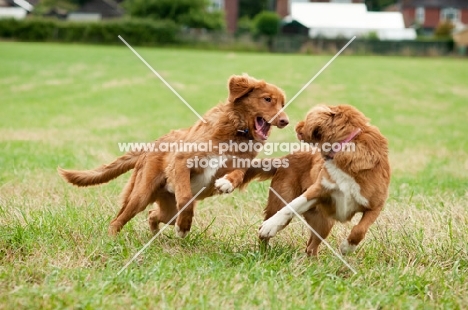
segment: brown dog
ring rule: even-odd
[[[296,127],[297,139],[314,144],[316,152],[304,152],[287,155],[289,168],[278,168],[274,175],[265,212],[265,220],[259,229],[259,237],[264,240],[268,240],[287,225],[294,215],[293,210],[304,217],[308,224],[324,239],[328,236],[336,220],[343,222],[349,221],[358,211],[363,213],[361,220],[352,230],[349,236],[340,246],[341,252],[345,254],[353,251],[365,235],[369,227],[379,215],[387,198],[390,178],[387,140],[376,127],[369,124],[369,120],[359,111],[353,107],[344,105],[338,106],[328,106],[320,105],[312,109],[307,115],[305,121],[301,121]],[[306,250],[309,255],[317,255],[321,240],[312,232]],[[289,207],[285,206],[283,200],[289,203]],[[279,198],[273,190],[278,192]]]
[[[282,111],[285,99],[284,91],[273,85],[245,75],[231,77],[228,83],[229,95],[226,103],[219,104],[204,115],[205,123],[200,120],[193,126],[187,129],[173,131],[155,141],[155,149],[161,149],[163,143],[182,142],[194,144],[198,146],[205,145],[203,149],[193,148],[189,150],[145,152],[130,152],[118,158],[112,163],[93,170],[75,171],[59,169],[60,175],[67,181],[78,186],[86,186],[105,183],[134,168],[133,174],[122,193],[122,206],[117,216],[110,224],[109,235],[115,235],[131,219],[138,213],[142,211],[151,203],[156,202],[158,207],[150,212],[149,223],[153,232],[158,230],[159,223],[167,223],[183,208],[176,221],[176,232],[182,238],[190,231],[195,204],[193,198],[202,188],[206,187],[195,200],[200,200],[218,193],[228,193],[243,185],[248,167],[238,168],[233,165],[233,158],[254,159],[258,153],[254,150],[242,151],[234,147],[220,154],[221,145],[229,143],[238,144],[254,141],[263,144],[270,132],[270,124],[282,128],[289,124],[287,115]],[[203,167],[196,164],[196,160],[209,160],[211,165]],[[277,115],[272,124],[267,122]],[[206,150],[206,145],[211,145],[210,149]]]

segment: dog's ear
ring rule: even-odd
[[[300,121],[296,126],[295,129],[297,137],[300,140],[304,140],[304,136],[302,131],[305,125],[305,123],[304,121]]]
[[[322,139],[322,130],[320,126],[317,126],[312,130],[311,135],[311,139],[314,141],[321,141]]]
[[[329,108],[329,114],[332,116],[334,116],[339,113],[339,108],[335,106],[331,106],[327,107]]]
[[[255,88],[256,84],[256,80],[244,74],[245,75],[235,75],[231,76],[228,82],[229,96],[228,98],[229,102],[234,102],[238,99],[244,96]]]
[[[305,126],[305,122],[303,121],[299,121],[295,128],[296,132],[298,132],[302,131],[303,127]]]

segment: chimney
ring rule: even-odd
[[[288,15],[289,15],[289,0],[277,0],[276,3],[276,13],[282,18],[283,18]]]
[[[237,30],[238,10],[238,0],[225,0],[224,3],[225,14],[227,29],[228,33],[235,33]]]

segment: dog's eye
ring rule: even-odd
[[[265,97],[264,100],[268,102],[271,102],[271,97]]]

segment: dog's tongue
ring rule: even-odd
[[[259,137],[260,136],[263,140],[267,140],[268,136],[267,136],[270,125],[261,117],[257,117],[255,120],[255,131]]]

